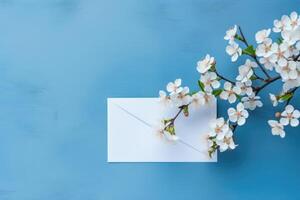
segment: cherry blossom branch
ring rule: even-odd
[[[265,82],[266,82],[266,79],[263,78],[259,76],[253,71],[254,74],[257,79],[262,81]]]
[[[179,106],[179,111],[177,113],[173,118],[169,119],[170,123],[173,124],[174,124],[175,121],[182,111],[183,111],[184,107],[185,106],[181,106],[180,108]],[[184,105],[187,106],[189,105]]]
[[[164,121],[165,127],[164,126],[164,131],[166,131],[170,133],[170,135],[175,135],[175,131],[174,124],[176,120],[183,111],[186,117],[187,115],[188,117],[188,106],[191,104],[186,104],[188,105],[184,105],[180,106],[178,111],[174,117],[169,119],[165,119]]]
[[[257,44],[256,48],[249,44],[244,35],[240,26],[235,26],[226,31],[225,40],[229,40],[226,49],[227,54],[231,56],[231,61],[235,62],[241,54],[249,55],[252,59],[247,59],[245,63],[239,67],[238,74],[235,80],[231,80],[217,72],[215,59],[208,54],[202,59],[197,62],[197,71],[201,74],[198,83],[200,90],[194,93],[190,93],[188,87],[181,87],[181,79],[177,79],[173,82],[169,83],[166,88],[169,94],[160,90],[160,100],[166,103],[175,105],[179,109],[173,118],[163,120],[163,129],[159,132],[171,137],[172,141],[176,137],[175,132],[175,120],[183,113],[188,117],[190,104],[204,106],[210,103],[214,103],[217,97],[223,100],[227,100],[231,107],[227,109],[227,117],[219,117],[211,122],[207,137],[209,145],[208,151],[209,157],[218,150],[221,152],[235,149],[237,145],[234,142],[234,137],[233,133],[237,130],[237,127],[245,124],[250,111],[263,106],[259,93],[272,83],[278,80],[283,80],[282,91],[279,95],[269,94],[272,105],[277,107],[278,103],[285,102],[285,111],[275,115],[280,120],[268,120],[268,123],[271,127],[273,135],[278,135],[283,138],[285,135],[284,127],[288,125],[295,127],[299,126],[300,111],[294,108],[290,103],[300,85],[300,70],[299,66],[300,50],[300,40],[297,35],[297,31],[300,27],[298,14],[294,12],[289,16],[285,16],[285,20],[275,20],[273,29],[265,29],[258,31],[255,35],[255,39]],[[275,33],[280,33],[281,35],[276,43],[269,37],[271,30]],[[242,42],[247,48],[241,49],[235,41],[236,39]],[[279,75],[271,77],[266,70],[274,70]],[[254,69],[258,66],[264,74],[264,76],[259,76]],[[240,35],[236,34],[239,30]],[[259,80],[256,84],[255,80]],[[221,87],[222,81],[224,85]]]

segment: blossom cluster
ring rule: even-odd
[[[207,136],[209,145],[208,152],[210,156],[219,149],[221,152],[231,149],[235,149],[237,146],[234,141],[234,133],[237,127],[245,124],[251,111],[264,106],[259,94],[266,86],[278,80],[282,80],[282,91],[278,94],[269,94],[273,106],[277,106],[281,103],[285,103],[283,112],[276,112],[275,116],[279,120],[269,120],[268,123],[271,127],[272,134],[285,137],[284,127],[288,125],[296,128],[299,124],[300,112],[289,103],[300,85],[300,18],[296,12],[292,12],[289,16],[285,15],[279,20],[275,20],[273,29],[265,29],[258,31],[255,35],[256,47],[248,43],[240,27],[236,25],[226,31],[224,38],[228,43],[226,50],[227,54],[231,57],[231,61],[235,62],[241,57],[246,57],[244,64],[238,66],[238,73],[234,81],[223,76],[218,72],[215,58],[208,54],[197,63],[197,70],[200,76],[198,82],[199,90],[195,92],[190,92],[189,88],[181,86],[181,79],[177,79],[167,85],[166,89],[168,93],[164,91],[160,91],[160,100],[163,104],[178,107],[178,112],[174,118],[162,120],[159,132],[163,135],[173,136],[168,138],[177,139],[175,131],[175,121],[179,114],[183,112],[187,117],[190,105],[200,107],[210,103],[217,97],[228,102],[230,106],[227,111],[227,116],[218,118],[211,122],[210,126],[210,130]],[[278,35],[276,40],[270,36],[272,32]]]

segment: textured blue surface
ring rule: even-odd
[[[224,51],[226,43],[223,38],[226,29],[236,23],[242,26],[246,35],[252,41],[257,30],[271,26],[274,19],[295,10],[299,12],[299,1],[261,0],[242,1],[234,0],[185,0],[99,0],[0,0],[0,188],[0,200],[68,200],[179,199],[299,199],[300,175],[300,141],[299,128],[289,130],[286,139],[272,136],[266,123],[267,119],[273,117],[273,111],[268,101],[265,108],[255,111],[248,124],[237,131],[239,146],[236,151],[220,154],[218,164],[173,163],[107,164],[106,159],[107,152],[106,133],[106,97],[143,97],[156,96],[158,90],[164,87],[167,82],[179,77],[183,78],[185,84],[195,87],[198,75],[195,69],[195,62],[207,53],[214,55],[223,74],[234,78],[238,64],[230,64],[230,59]],[[219,108],[220,114],[225,113],[227,104],[220,101]]]

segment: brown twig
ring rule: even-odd
[[[221,75],[216,71],[215,72],[219,78],[220,78],[231,83],[231,84],[235,85],[235,82],[228,79]]]
[[[264,88],[273,82],[281,78],[280,76],[277,76],[266,80],[266,84],[265,82],[264,84],[260,86],[255,88],[254,90],[257,95],[263,88]]]

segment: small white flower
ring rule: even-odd
[[[205,92],[201,91],[197,93],[199,94],[199,100],[202,105],[212,105],[215,101],[215,96],[211,93],[209,92]]]
[[[296,88],[294,87],[299,87],[300,85],[300,77],[296,78],[298,79],[292,79],[282,80],[284,81],[283,88],[283,92],[286,92],[290,90],[291,89]]]
[[[232,137],[232,131],[230,130],[226,136],[221,140],[216,140],[217,145],[219,145],[220,152],[223,152],[229,149],[233,150],[234,149],[235,149],[237,145],[235,145],[235,144]]]
[[[165,125],[162,119],[155,127],[154,125],[154,131],[156,135],[157,136],[161,138],[163,138],[165,133]]]
[[[176,142],[177,141],[179,140],[179,137],[175,135],[171,135],[170,133],[166,132],[165,136],[167,140]]]
[[[250,80],[251,76],[253,75],[253,71],[252,68],[256,68],[257,66],[257,64],[256,63],[251,61],[252,60],[247,59],[244,65],[241,65],[239,68],[239,74],[236,78],[236,80],[243,82],[245,82],[249,80]]]
[[[238,96],[241,92],[241,89],[238,87],[234,86],[229,82],[225,82],[224,85],[224,90],[221,92],[220,97],[220,98],[224,100],[228,100],[230,104],[231,103],[234,103],[236,101],[237,97],[237,94]]]
[[[300,25],[300,18],[299,18],[297,13],[296,12],[292,12],[290,15],[290,21],[291,29],[293,30],[297,29]]]
[[[205,58],[202,60],[198,61],[197,66],[197,71],[202,74],[207,72],[215,63],[215,61],[214,57],[211,57],[208,53]]]
[[[247,119],[249,115],[248,111],[244,109],[244,105],[242,103],[238,103],[236,109],[232,108],[229,108],[228,111],[229,120],[235,123],[236,121],[238,125],[241,126],[245,124],[246,120]]]
[[[226,36],[225,34],[224,39],[229,41],[229,43],[232,43],[234,40],[237,33],[237,25],[233,25],[235,26],[226,31]]]
[[[299,121],[298,118],[300,117],[300,113],[299,110],[293,109],[295,108],[291,105],[287,105],[285,108],[285,109],[281,114],[280,123],[285,126],[289,124],[293,127],[295,127],[299,125]]]
[[[266,38],[268,39],[265,39],[265,41],[257,46],[256,51],[256,55],[260,57],[270,57],[268,56],[272,55],[271,46],[272,48],[272,40],[270,38]]]
[[[260,101],[260,97],[259,96],[255,96],[255,95],[253,92],[250,96],[244,97],[243,96],[242,101],[243,103],[245,108],[248,109],[253,110],[257,107],[262,107],[263,105],[264,104]]]
[[[209,136],[211,137],[215,137],[216,135],[217,140],[222,140],[228,132],[230,130],[229,126],[226,121],[225,121],[223,117],[220,117],[210,122],[209,127],[210,125],[210,129]]]
[[[274,106],[274,107],[278,105],[278,99],[275,95],[270,93],[269,96],[273,106]]]
[[[288,44],[289,45],[294,45],[300,38],[299,34],[300,34],[299,30],[292,31],[284,30],[286,31],[282,31],[281,35],[283,39],[284,43]]]
[[[272,71],[274,67],[274,61],[272,62],[270,58],[271,57],[261,57],[260,59],[259,57],[259,61],[263,66],[264,64],[264,67],[268,70]]]
[[[263,29],[265,30],[258,31],[255,36],[256,42],[259,44],[264,42],[269,36],[271,32],[271,29]]]
[[[286,137],[285,136],[284,126],[280,123],[277,121],[273,120],[269,120],[268,123],[271,127],[272,128],[271,130],[273,135],[278,135],[282,138]]]
[[[285,66],[287,63],[287,58],[290,56],[289,53],[288,45],[285,43],[283,43],[279,45],[277,43],[273,43],[271,47],[272,54],[270,59],[277,62],[279,66]]]
[[[241,96],[246,95],[250,96],[253,92],[252,86],[252,82],[253,81],[249,80],[245,82],[236,82],[236,87],[240,88],[241,92],[240,94]]]
[[[290,30],[291,28],[290,18],[288,16],[284,15],[283,15],[281,19],[282,20],[274,20],[274,26],[273,31],[276,32],[280,32],[284,30]]]
[[[220,87],[220,82],[218,81],[218,77],[216,73],[214,72],[207,72],[201,76],[200,80],[204,85],[204,90],[210,92],[212,91],[212,87],[213,88],[215,89]]]
[[[277,65],[275,68],[276,72],[280,74],[283,81],[285,81],[291,79],[296,79],[298,78],[297,63],[294,61],[288,61],[287,60],[286,65],[282,65],[282,66]]]
[[[166,89],[167,87],[167,91],[170,92],[170,95],[176,94],[180,93],[183,89],[184,88],[180,87],[181,85],[181,79],[176,79],[173,84],[173,82],[168,83]]]
[[[227,54],[231,56],[231,61],[234,62],[235,62],[242,53],[242,50],[237,43],[234,42],[230,43],[226,48],[226,52],[229,53]]]
[[[204,92],[198,92],[194,94],[193,94],[191,98],[191,105],[197,108],[205,104],[205,100],[202,93]]]
[[[172,103],[176,106],[179,107],[184,105],[188,105],[191,101],[191,96],[189,94],[189,89],[188,87],[184,87],[181,92],[173,94],[170,96],[171,98]]]
[[[166,106],[167,105],[171,104],[170,103],[170,99],[167,95],[165,91],[161,90],[159,92],[159,102]]]

